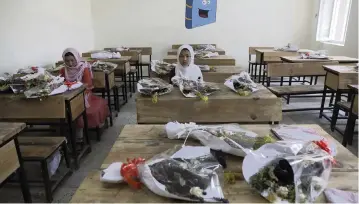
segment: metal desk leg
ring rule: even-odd
[[[110,115],[109,114],[110,120],[110,125],[113,126],[112,110],[111,105],[111,97],[109,85],[108,74],[106,74],[105,77],[105,83],[107,95],[108,100],[108,104]]]
[[[83,135],[84,133],[84,138],[86,142],[89,147],[87,148],[89,148],[89,152],[91,152],[91,143],[89,138],[88,125],[88,120],[86,111],[86,107],[85,110],[82,115],[84,124]]]
[[[22,195],[23,193],[23,198],[25,203],[32,203],[31,195],[30,192],[27,180],[26,172],[25,172],[23,164],[23,160],[21,154],[17,137],[15,137],[14,140],[17,153],[18,156],[19,166],[18,170],[21,187]]]
[[[325,102],[327,90],[327,86],[325,84],[324,87],[323,94],[322,98],[320,111],[319,116],[319,118],[322,118],[323,116],[323,114]]]

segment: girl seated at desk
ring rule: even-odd
[[[79,52],[72,48],[69,48],[64,51],[62,56],[65,64],[64,68],[60,70],[61,76],[65,78],[65,80],[70,82],[74,82],[78,81],[83,83],[86,89],[85,94],[85,101],[86,111],[88,122],[88,128],[102,127],[106,120],[109,115],[109,111],[106,100],[92,94],[93,85],[92,80],[93,77],[91,69],[91,65],[85,61],[82,61]],[[83,138],[82,137],[82,129],[84,126],[83,121],[81,116],[78,121],[78,126],[79,128],[77,134],[79,139]]]
[[[195,56],[193,48],[189,45],[183,45],[178,49],[177,56],[177,65],[175,69],[175,76],[178,76],[184,78],[195,81],[199,81],[203,82],[203,77],[202,73],[200,69],[197,65],[194,64],[194,58]]]

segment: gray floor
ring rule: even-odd
[[[102,137],[103,138],[101,142],[97,142],[93,141],[92,147],[92,151],[81,163],[80,168],[69,177],[56,191],[54,195],[54,202],[66,203],[70,201],[76,190],[89,172],[99,169],[103,161],[107,155],[116,139],[120,133],[124,125],[129,124],[136,124],[136,116],[135,101],[133,96],[128,103],[121,110],[118,117],[114,120],[114,126],[105,131]],[[329,128],[329,123],[326,119],[318,119],[319,111],[313,111],[311,112],[302,112],[284,113],[282,124],[318,124],[339,141],[342,141],[342,136],[336,132],[332,133]],[[0,202],[22,202],[21,193],[18,186],[6,185],[0,190]],[[304,98],[300,99],[292,99],[290,107],[295,107],[314,106],[319,107],[320,98],[313,99]],[[32,194],[33,202],[43,202],[45,201],[43,189],[38,187],[34,188],[32,186]],[[354,145],[347,148],[356,155],[358,155],[357,137],[355,137]],[[338,128],[345,129],[345,120],[339,120],[338,124]],[[286,104],[284,108],[288,107]]]

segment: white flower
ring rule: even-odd
[[[198,187],[192,187],[190,190],[190,194],[200,198],[203,196],[203,190]]]
[[[280,187],[276,189],[276,192],[279,196],[286,197],[288,196],[289,191],[287,187],[280,186]]]

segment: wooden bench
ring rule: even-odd
[[[23,158],[24,162],[40,162],[41,166],[42,177],[44,184],[46,197],[46,201],[50,203],[53,199],[52,194],[58,186],[66,177],[72,173],[70,166],[70,160],[68,155],[66,141],[64,137],[19,137],[18,139],[19,141],[21,154]],[[59,150],[61,149],[66,163],[67,169],[60,177],[60,178],[55,181],[51,181],[49,173],[48,165],[47,160]]]
[[[294,86],[282,86],[268,87],[269,90],[278,97],[288,96],[287,97],[287,104],[289,104],[290,96],[293,95],[315,94],[322,94],[324,90],[324,86],[322,85],[298,85]],[[316,110],[320,110],[320,107],[316,108],[311,108],[291,109],[283,109],[282,111],[284,112],[301,111]]]

